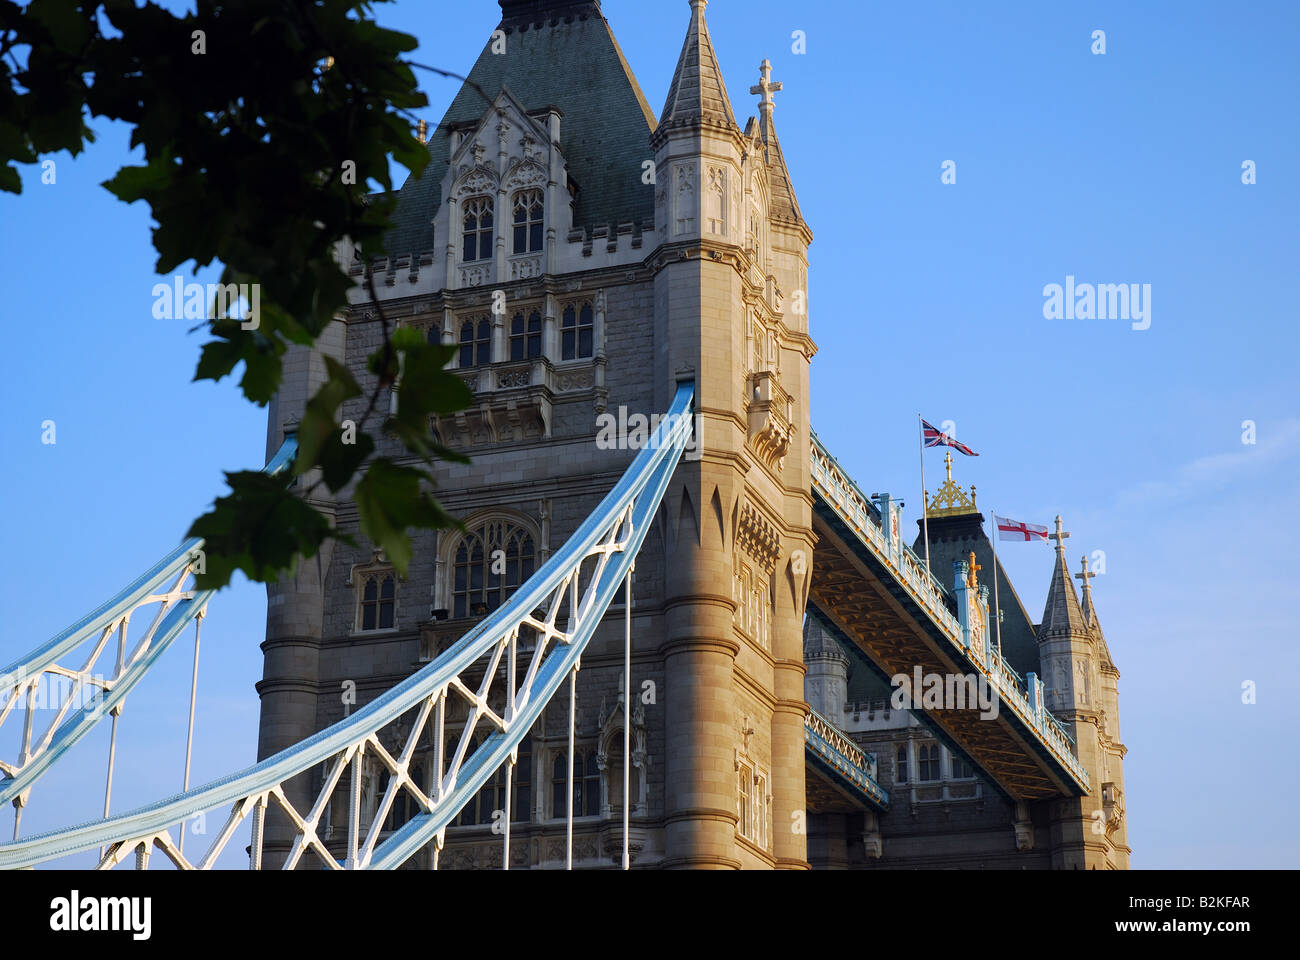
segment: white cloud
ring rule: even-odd
[[[1237,480],[1258,475],[1300,453],[1300,420],[1288,419],[1261,429],[1257,444],[1241,445],[1237,450],[1204,455],[1179,466],[1171,477],[1139,482],[1120,492],[1115,503],[1120,508],[1162,501],[1174,501],[1208,495]]]

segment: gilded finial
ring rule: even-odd
[[[967,585],[970,589],[974,590],[978,588],[978,583],[977,572],[982,570],[982,566],[976,562],[976,555],[974,551],[970,551],[969,557]]]
[[[952,455],[949,451],[945,457],[946,480],[932,497],[927,499],[927,512],[929,516],[937,517],[963,515],[978,512],[975,503],[975,487],[971,485],[969,497],[964,489],[955,484],[952,478]]]

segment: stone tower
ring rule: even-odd
[[[429,166],[401,188],[386,258],[374,264],[378,304],[359,287],[320,349],[345,363],[368,392],[367,356],[381,344],[381,318],[457,348],[452,366],[474,394],[472,407],[432,424],[443,442],[470,455],[472,463],[440,467],[438,497],[466,529],[420,534],[405,578],[361,536],[349,489],[321,506],[359,545],[336,544],[289,583],[270,588],[259,752],[264,757],[340,719],[433,659],[501,603],[574,532],[631,462],[636,449],[598,443],[605,423],[666,412],[679,381],[696,384],[697,450],[681,463],[638,559],[633,593],[633,704],[622,691],[622,592],[584,653],[576,696],[574,865],[608,865],[621,845],[622,805],[631,807],[633,867],[806,868],[802,622],[812,570],[807,370],[816,348],[808,334],[807,250],[811,242],[776,134],[770,64],[759,69],[759,116],[738,127],[705,22],[705,0],[695,0],[662,117],[651,110],[596,0],[500,0],[502,18],[444,117],[428,135]],[[512,786],[512,868],[562,864],[566,799],[556,772],[567,767],[567,685],[523,742]],[[504,782],[490,784],[448,830],[442,867],[499,867],[502,847],[490,824],[504,797]],[[317,383],[320,355],[291,352],[267,431],[272,450],[292,430]],[[622,729],[632,724],[631,795],[622,797]],[[386,771],[367,767],[360,786],[364,805],[374,805]],[[505,576],[485,566],[496,549],[513,558]],[[266,862],[284,854],[271,816]],[[345,403],[340,416],[360,421],[365,401]],[[342,251],[358,279],[363,267]],[[381,438],[380,453],[400,453]]]
[[[1118,742],[1118,697],[1115,681],[1118,676],[1095,623],[1087,575],[1084,579],[1089,614],[1081,607],[1067,566],[1065,541],[1069,536],[1059,515],[1051,538],[1055,541],[1055,563],[1038,639],[1047,707],[1062,723],[1077,744],[1077,756],[1089,774],[1091,789],[1085,798],[1052,800],[1051,849],[1055,869],[1111,869],[1127,867],[1128,849],[1118,825],[1122,820],[1122,803],[1117,804],[1117,795],[1122,792],[1122,772],[1118,774],[1123,748]],[[1107,718],[1114,724],[1113,749],[1106,728]],[[1111,675],[1104,681],[1103,671]]]
[[[774,127],[770,65],[764,62],[759,86],[761,118],[739,130],[705,22],[706,0],[691,0],[690,23],[659,124],[651,140],[655,159],[657,251],[650,257],[655,293],[656,403],[666,405],[678,379],[695,380],[702,457],[680,467],[666,500],[671,541],[666,588],[665,678],[669,693],[666,815],[669,866],[759,866],[753,839],[771,829],[771,866],[807,868],[804,832],[797,828],[804,806],[802,617],[811,575],[811,502],[807,493],[808,369],[814,349],[807,330],[806,251],[812,237],[797,207]],[[737,779],[752,776],[766,824],[761,830],[735,822]]]
[[[1100,707],[1098,730],[1102,768],[1102,809],[1105,832],[1112,845],[1114,865],[1120,869],[1128,869],[1130,853],[1127,837],[1127,822],[1125,814],[1123,760],[1127,750],[1121,741],[1118,694],[1119,670],[1115,665],[1099,621],[1093,599],[1091,581],[1098,575],[1089,569],[1087,557],[1081,557],[1081,573],[1074,574],[1083,584],[1082,610],[1087,627],[1093,632],[1099,659],[1098,670],[1100,677]]]

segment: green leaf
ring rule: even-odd
[[[424,471],[396,464],[389,459],[379,459],[372,462],[356,489],[354,497],[358,510],[362,531],[372,542],[381,547],[398,572],[404,576],[408,571],[412,555],[411,537],[406,532],[408,527],[435,528],[451,526],[455,521],[421,486],[421,482],[432,479]]]

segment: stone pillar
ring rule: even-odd
[[[773,849],[778,869],[808,869],[805,769],[805,722],[809,707],[804,698],[806,669],[804,664],[802,623],[812,554],[811,543],[795,539],[777,568],[777,602],[773,628],[774,686],[776,701],[771,726],[773,833]],[[834,723],[837,714],[830,714]]]
[[[660,650],[665,665],[666,769],[665,798],[666,868],[739,869],[734,847],[738,816],[736,807],[734,665],[740,646],[733,636],[734,603],[729,593],[718,589],[718,571],[730,568],[730,560],[720,549],[703,547],[697,522],[701,474],[713,468],[701,463],[682,463],[666,498],[676,530],[667,559],[665,616],[666,638]]]

